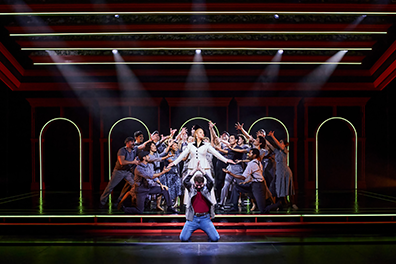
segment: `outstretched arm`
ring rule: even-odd
[[[244,136],[250,140],[248,141],[251,141],[255,139],[250,135],[248,133],[243,127],[244,123],[240,124],[238,121],[235,125],[235,127],[236,129],[241,131],[243,135],[246,135]]]
[[[268,136],[270,136],[273,140],[275,144],[276,146],[277,144],[277,147],[283,151],[286,149],[285,145],[280,143],[274,135],[274,131],[270,131],[268,134]]]
[[[241,175],[237,175],[226,169],[223,169],[224,172],[234,177],[235,178],[243,180],[245,180],[245,177]]]
[[[210,120],[209,124],[209,128],[211,139],[212,145],[218,145],[220,144],[220,140],[218,136],[216,134],[214,130],[215,123],[212,123]]]
[[[228,163],[235,164],[235,162],[229,159],[227,159],[223,156],[211,146],[209,146],[207,150],[210,153],[218,159],[225,163]]]

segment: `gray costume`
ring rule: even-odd
[[[288,165],[287,164],[287,152],[277,149],[274,150],[275,156],[276,167],[275,176],[275,180],[273,181],[275,185],[276,196],[279,197],[285,197],[289,195],[294,195],[295,193],[293,181],[292,172]]]

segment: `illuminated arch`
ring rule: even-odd
[[[251,130],[255,124],[263,120],[272,120],[276,121],[282,125],[286,132],[287,143],[288,141],[290,144],[290,139],[289,132],[285,124],[278,119],[277,119],[273,117],[262,117],[254,122],[250,127],[248,131],[248,134],[250,134]],[[289,155],[287,155],[287,164],[289,167]]]
[[[109,181],[111,178],[111,159],[110,155],[111,151],[111,135],[112,131],[117,124],[123,121],[128,120],[132,120],[140,122],[146,129],[148,133],[148,137],[150,140],[150,132],[148,128],[145,124],[145,123],[138,119],[133,117],[125,117],[115,122],[112,126],[109,131],[108,138],[108,163],[109,177]]]
[[[191,121],[196,120],[198,119],[203,120],[210,122],[212,121],[208,119],[203,117],[196,117],[192,118],[183,123],[179,130],[179,134],[184,126],[185,127],[186,124]],[[216,131],[218,136],[220,137],[219,131],[216,125],[214,125],[214,127]]]
[[[318,136],[320,128],[327,122],[331,120],[340,120],[344,121],[348,124],[349,124],[352,129],[353,129],[355,136],[355,190],[357,190],[357,171],[358,171],[357,167],[358,143],[358,137],[357,132],[355,128],[352,123],[348,120],[344,118],[340,117],[331,117],[321,123],[316,132],[316,136],[315,134],[316,139],[315,144],[316,142],[316,151],[315,149],[316,162],[315,167],[316,171],[315,186],[317,191],[318,189]]]
[[[43,171],[42,166],[43,168],[42,159],[42,138],[43,132],[47,125],[54,121],[61,120],[67,121],[74,125],[76,128],[78,132],[79,136],[79,162],[80,182],[80,191],[82,188],[82,139],[81,132],[77,125],[72,121],[66,118],[58,117],[60,118],[56,118],[52,119],[45,124],[42,128],[40,132],[39,139],[39,153],[40,173],[40,190],[43,190]]]

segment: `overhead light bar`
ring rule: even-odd
[[[87,11],[83,12],[12,12],[0,13],[1,16],[66,16],[93,15],[111,15],[113,16],[117,14],[120,15],[246,15],[273,15],[277,14],[288,15],[367,15],[396,15],[396,12],[389,12],[367,11],[363,12],[359,11],[358,12],[352,11],[160,11],[122,12],[104,12],[96,11],[92,12]]]
[[[145,61],[143,62],[53,62],[45,63],[37,62],[33,65],[49,66],[54,65],[119,65],[123,64],[128,65],[142,65],[146,64],[153,65],[159,65],[161,64],[168,65],[172,64],[177,65],[203,65],[201,64],[210,65],[231,65],[229,64],[236,65],[242,64],[249,65],[247,64],[266,65],[294,65],[292,64],[299,65],[332,65],[336,64],[343,65],[361,65],[361,62],[254,62],[256,61],[248,62],[234,62],[236,61],[228,62],[197,62],[193,61],[187,62],[170,62],[172,61],[167,62],[163,61],[155,62],[154,61],[150,62]]]
[[[268,34],[275,35],[273,34],[304,35],[317,34],[324,35],[343,34],[354,35],[383,34],[387,34],[387,31],[205,31],[187,32],[189,31],[181,32],[175,32],[170,31],[166,32],[82,32],[44,33],[18,33],[10,34],[11,37],[40,37],[63,36],[90,36],[123,35],[204,35],[235,34]]]
[[[289,50],[312,51],[338,51],[342,50],[353,51],[369,51],[373,49],[368,47],[366,48],[319,48],[321,47],[313,48],[302,48],[298,47],[294,48],[274,47],[269,48],[249,47],[152,47],[148,48],[142,47],[138,47],[134,48],[130,47],[127,48],[111,47],[96,48],[92,47],[77,47],[73,48],[67,47],[63,48],[55,47],[40,48],[36,47],[32,47],[30,48],[21,48],[21,50],[32,51],[42,51],[51,50],[55,51],[60,50],[64,51],[67,50],[71,50],[75,51],[82,50],[87,50],[91,51],[92,50],[98,51],[119,50],[117,51],[124,50],[136,51],[145,50],[195,50],[193,51],[200,50],[277,50],[275,51],[282,50]]]

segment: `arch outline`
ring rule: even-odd
[[[43,133],[45,129],[48,125],[54,121],[61,120],[67,121],[75,126],[78,132],[79,136],[79,163],[80,183],[80,190],[82,190],[82,139],[81,132],[79,128],[76,123],[75,123],[69,119],[61,117],[57,117],[59,118],[54,118],[45,123],[40,132],[39,137],[39,155],[40,175],[40,191],[44,190],[43,189],[43,178],[42,149],[42,139]]]

